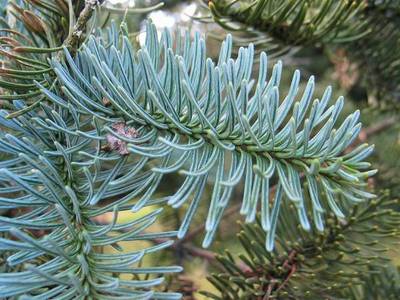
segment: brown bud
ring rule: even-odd
[[[124,155],[130,154],[127,148],[127,142],[120,139],[118,137],[111,134],[107,134],[106,138],[108,143],[101,148],[106,151],[116,150],[119,154]],[[123,136],[129,138],[134,138],[138,137],[138,133],[136,129],[132,127],[126,125],[126,123],[122,122],[117,122],[112,125],[112,128],[114,132],[121,136]]]
[[[111,105],[111,102],[108,98],[104,97],[103,96],[102,101],[103,105],[107,107]]]

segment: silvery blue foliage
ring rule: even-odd
[[[267,77],[267,56],[262,52],[257,79],[252,78],[254,47],[241,48],[236,59],[231,58],[232,41],[229,35],[223,43],[217,63],[206,57],[205,42],[197,32],[192,40],[188,32],[173,37],[166,29],[159,39],[153,24],[148,22],[145,45],[137,52],[130,42],[123,26],[120,33],[112,26],[106,35],[91,35],[74,58],[65,49],[65,61],[53,60],[51,64],[58,79],[49,89],[35,82],[47,99],[23,115],[8,120],[9,111],[1,110],[0,152],[7,157],[0,164],[0,209],[21,209],[19,217],[0,216],[0,231],[5,234],[0,240],[0,250],[10,252],[6,262],[14,271],[0,274],[0,297],[21,297],[27,299],[72,299],[88,297],[94,299],[177,299],[180,294],[155,292],[151,288],[163,282],[159,276],[144,280],[124,280],[113,274],[158,274],[181,271],[180,267],[141,267],[137,265],[144,255],[168,247],[170,241],[130,253],[104,254],[98,248],[109,245],[118,249],[118,242],[184,236],[201,201],[208,201],[209,212],[206,220],[204,246],[210,245],[235,188],[243,182],[244,188],[241,212],[249,223],[253,221],[260,206],[262,226],[266,233],[266,249],[272,250],[281,205],[286,201],[294,202],[300,224],[306,230],[310,229],[309,211],[318,230],[324,230],[324,213],[329,210],[341,218],[346,218],[340,207],[375,196],[365,191],[365,181],[373,172],[364,160],[374,148],[365,144],[346,151],[360,131],[359,111],[350,114],[342,123],[336,124],[343,105],[343,97],[330,105],[331,88],[327,88],[321,99],[313,100],[314,78],[310,78],[303,92],[299,94],[300,72],[295,72],[287,95],[281,99],[279,87],[282,70],[281,61],[274,66],[271,75]],[[165,203],[177,209],[187,203],[187,211],[178,232],[149,233],[144,231],[157,219],[160,209],[124,224],[115,223],[118,212],[131,209],[135,212],[146,206]],[[164,174],[179,173],[183,178],[182,184],[174,194],[158,199],[156,195]],[[108,212],[114,214],[114,221],[106,225],[97,223],[95,217]],[[206,199],[203,194],[208,181],[213,185],[211,199]],[[27,106],[23,101],[13,101],[17,111]],[[273,184],[277,186],[274,193],[270,191]],[[39,229],[43,234],[34,235]]]
[[[97,118],[87,118],[71,104],[66,106],[42,102],[38,107],[16,118],[8,119],[9,111],[0,110],[0,151],[2,159],[0,163],[0,209],[18,212],[17,216],[2,214],[0,218],[0,252],[5,261],[0,274],[0,299],[178,299],[182,296],[178,293],[158,292],[156,287],[163,282],[163,274],[180,272],[182,268],[178,266],[142,266],[143,257],[171,246],[171,241],[145,246],[139,242],[176,237],[177,231],[153,232],[148,230],[160,214],[161,208],[145,214],[141,213],[134,219],[122,223],[117,221],[118,213],[130,209],[130,193],[138,188],[141,179],[132,175],[141,163],[129,157],[112,154],[100,155],[101,139],[92,139],[100,130]],[[100,224],[98,217],[107,213],[112,215],[112,223]],[[134,250],[122,252],[121,242],[130,242]],[[22,101],[13,101],[15,110],[23,109],[27,105]],[[119,276],[130,273],[133,279]],[[112,250],[104,252],[104,248]]]
[[[81,132],[70,126],[42,124],[64,132],[86,137],[100,144],[109,133],[127,142],[128,151],[143,162],[131,177],[144,179],[130,197],[138,197],[132,210],[137,211],[144,206],[165,201],[176,209],[187,203],[188,209],[177,236],[183,237],[200,202],[209,200],[209,212],[206,222],[206,233],[203,246],[210,245],[224,211],[228,205],[234,189],[241,181],[245,184],[241,212],[248,222],[252,222],[260,205],[263,228],[267,233],[266,248],[272,250],[274,233],[279,217],[279,207],[283,199],[294,202],[301,225],[307,231],[311,226],[307,211],[311,210],[316,228],[323,230],[323,215],[329,209],[341,218],[345,218],[339,203],[359,202],[375,196],[364,190],[367,178],[376,171],[368,171],[370,164],[363,161],[373,150],[373,146],[362,145],[345,153],[360,131],[359,110],[351,114],[341,123],[337,122],[343,105],[342,96],[330,106],[331,88],[326,89],[321,99],[313,99],[314,77],[310,78],[303,92],[299,93],[300,71],[295,72],[287,95],[281,99],[279,88],[282,70],[281,61],[274,65],[271,76],[267,76],[267,54],[261,53],[257,79],[252,78],[254,47],[241,48],[236,59],[231,58],[232,42],[229,34],[222,45],[217,63],[206,57],[205,42],[197,32],[192,40],[188,31],[182,36],[179,32],[174,39],[168,30],[163,30],[160,40],[153,24],[148,22],[145,45],[137,52],[124,34],[119,34],[115,27],[110,29],[107,36],[91,36],[76,57],[72,58],[66,50],[66,63],[53,60],[53,66],[60,84],[60,91],[55,93],[42,88],[54,105],[75,111],[74,114],[94,118],[98,125],[89,132]],[[165,174],[176,172],[185,177],[183,183],[174,194],[162,199],[154,199],[153,195]],[[111,128],[114,123],[122,121],[137,129],[140,137],[132,139],[119,135]],[[202,197],[209,174],[215,174],[211,199]],[[80,152],[89,158],[102,160],[105,154],[95,148],[90,153]],[[274,199],[270,199],[270,185],[278,183]]]
[[[178,299],[180,294],[154,292],[148,289],[161,283],[164,279],[158,276],[144,280],[128,280],[120,279],[114,274],[158,274],[181,271],[181,267],[141,267],[137,265],[145,255],[168,247],[172,242],[167,242],[128,253],[103,253],[99,247],[112,247],[119,250],[118,242],[171,237],[176,236],[176,232],[166,232],[149,234],[144,232],[154,222],[161,211],[160,209],[125,223],[116,223],[118,212],[128,209],[122,204],[127,201],[123,195],[132,188],[133,183],[121,186],[117,181],[126,182],[127,174],[137,163],[122,158],[111,168],[106,164],[113,161],[111,156],[108,161],[95,159],[89,160],[79,152],[92,150],[91,139],[60,131],[53,131],[53,125],[65,126],[73,123],[76,130],[85,128],[89,122],[80,122],[79,118],[73,119],[68,109],[42,104],[41,109],[15,119],[7,120],[7,112],[2,109],[0,120],[3,129],[0,134],[0,152],[7,157],[0,162],[0,208],[18,210],[22,212],[16,217],[0,216],[0,233],[4,233],[4,237],[0,238],[0,250],[9,253],[6,261],[11,270],[0,274],[0,298],[18,296],[22,299],[80,299],[89,296],[93,299]],[[95,218],[108,212],[113,214],[113,221],[106,225],[97,223]],[[109,204],[98,205],[100,201],[114,196],[116,200]],[[20,109],[24,103],[16,101],[15,106]]]

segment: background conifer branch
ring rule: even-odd
[[[369,274],[373,279],[375,272],[380,275],[383,266],[390,261],[387,251],[398,244],[398,231],[397,227],[400,221],[400,214],[391,208],[399,201],[389,199],[384,196],[376,201],[358,205],[351,209],[351,217],[347,222],[343,222],[332,216],[324,233],[294,234],[297,226],[288,217],[277,235],[279,243],[275,252],[270,254],[263,249],[259,236],[261,229],[261,224],[259,220],[257,224],[242,224],[242,230],[238,236],[244,248],[245,254],[236,256],[228,252],[216,257],[225,271],[211,275],[210,280],[219,291],[220,295],[203,292],[212,299],[271,299],[282,297],[293,299],[300,297],[306,297],[311,299],[322,296],[329,299],[338,295],[350,295],[369,280]],[[283,209],[290,210],[290,206]]]

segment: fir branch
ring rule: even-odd
[[[398,242],[398,232],[397,227],[400,221],[400,214],[391,208],[399,203],[384,197],[367,204],[361,204],[351,209],[351,217],[347,222],[343,222],[332,216],[324,233],[313,232],[305,234],[288,216],[284,225],[278,231],[278,248],[272,253],[265,252],[259,237],[262,230],[260,220],[255,224],[242,224],[242,230],[238,236],[244,249],[245,254],[236,259],[229,251],[216,257],[225,271],[213,274],[210,280],[219,291],[220,295],[203,292],[212,299],[270,299],[281,298],[290,299],[322,297],[328,299],[339,294],[348,295],[356,291],[375,275],[375,271],[390,261],[389,257],[385,256],[385,252]],[[285,207],[283,214],[289,216],[291,207]],[[355,300],[363,297],[354,297]],[[367,291],[369,286],[365,285]],[[225,288],[229,284],[229,288]]]
[[[321,47],[329,53],[331,49],[342,47],[346,50],[350,61],[357,64],[361,78],[360,82],[367,91],[369,96],[369,102],[375,106],[380,103],[383,108],[389,103],[391,108],[398,108],[400,75],[398,65],[400,58],[399,54],[400,40],[398,28],[400,24],[400,2],[395,0],[379,1],[372,0],[364,1],[359,0],[345,1],[328,0],[324,1],[307,1],[301,0],[287,1],[260,0],[250,1],[238,1],[214,0],[209,2],[207,12],[195,19],[208,22],[212,19],[224,29],[237,33],[235,40],[238,47],[251,42],[277,56],[281,56],[294,49],[299,49],[306,47]],[[332,58],[337,54],[333,53]]]
[[[356,299],[377,300],[396,300],[400,292],[400,272],[398,267],[392,266],[387,266],[377,267],[373,266],[369,268],[369,272],[364,277],[364,281],[362,285],[353,287],[353,288],[344,290],[340,292],[340,296],[347,299],[351,299],[358,300]]]
[[[365,6],[364,0],[340,1],[329,0],[325,1],[306,1],[302,0],[286,1],[262,0],[250,1],[242,0],[238,1],[215,0],[206,2],[210,12],[194,19],[207,22],[211,19],[228,31],[239,33],[236,39],[237,44],[242,46],[241,39],[245,43],[252,41],[260,47],[276,55],[282,55],[297,46],[312,46],[350,42],[368,34],[368,30],[364,22],[356,17]]]
[[[357,63],[363,84],[368,92],[370,105],[383,107],[388,106],[392,109],[398,109],[400,97],[400,72],[398,66],[400,62],[400,35],[398,28],[400,25],[400,2],[395,0],[381,1],[369,0],[366,7],[363,11],[361,18],[368,24],[371,32],[366,36],[358,40],[353,43],[349,43],[344,45],[349,57],[353,62]]]
[[[354,144],[361,131],[358,111],[347,116],[342,123],[337,124],[343,105],[342,97],[329,107],[331,88],[327,88],[321,98],[313,101],[314,77],[310,78],[303,92],[299,96],[300,72],[295,72],[287,95],[282,100],[279,95],[282,63],[278,61],[268,79],[266,53],[261,54],[258,78],[252,78],[254,46],[242,47],[236,60],[231,57],[232,39],[229,35],[223,43],[217,63],[206,57],[205,41],[197,33],[191,40],[189,32],[175,36],[165,29],[160,40],[152,22],[147,24],[145,45],[137,52],[130,43],[125,26],[120,30],[113,25],[105,35],[90,33],[82,43],[81,36],[94,8],[102,1],[86,0],[73,31],[63,44],[65,59],[61,61],[55,54],[67,31],[64,21],[60,35],[53,35],[54,20],[63,19],[67,10],[65,2],[26,1],[36,6],[37,16],[21,1],[13,2],[17,23],[5,31],[9,36],[0,38],[5,47],[0,53],[12,63],[1,71],[0,87],[8,89],[11,110],[0,110],[0,152],[5,158],[0,163],[0,209],[11,209],[16,215],[0,215],[0,260],[7,264],[0,272],[0,297],[27,299],[69,298],[109,299],[179,299],[181,294],[158,291],[164,274],[182,271],[182,267],[170,266],[141,266],[144,255],[160,251],[173,243],[168,239],[177,236],[182,240],[172,247],[215,261],[215,254],[184,243],[191,237],[187,234],[192,219],[202,201],[206,185],[211,182],[213,191],[209,203],[203,246],[210,245],[224,213],[237,212],[238,207],[227,208],[235,187],[244,182],[244,192],[239,211],[247,218],[240,239],[247,253],[238,263],[229,253],[217,257],[226,271],[211,279],[225,299],[268,299],[274,297],[330,296],[332,292],[348,292],[351,284],[361,285],[370,278],[359,273],[375,272],[386,259],[379,255],[387,250],[377,240],[386,246],[398,234],[399,216],[391,207],[398,204],[368,193],[365,181],[376,172],[365,159],[373,150],[372,146]],[[129,210],[139,212],[144,206],[169,204],[176,209],[186,205],[187,211],[178,231],[155,232],[148,231],[163,209],[155,210],[123,223],[118,222],[118,212]],[[332,18],[324,23],[324,13],[318,12],[311,24],[323,23],[329,32],[340,18],[346,28],[354,10],[347,2],[332,12]],[[182,184],[176,192],[161,198],[156,193],[165,174],[180,173]],[[246,7],[247,21],[254,25],[266,6],[267,0],[252,2],[257,8]],[[306,26],[307,2],[302,4],[289,25],[296,35],[296,25]],[[122,242],[153,241],[153,246],[136,247],[133,252],[123,253]],[[310,25],[312,35],[290,41],[301,44],[322,40],[321,32]],[[99,224],[96,219],[110,212],[114,218],[109,224]],[[345,37],[336,33],[326,40],[338,42]],[[351,29],[347,38],[360,38]],[[33,33],[33,40],[26,39],[26,32]],[[0,12],[5,19],[8,25],[7,12]],[[123,274],[133,274],[132,278],[126,280]],[[261,216],[254,225],[258,209]],[[322,9],[332,8],[327,1]],[[81,8],[82,2],[72,2]],[[207,294],[218,299],[219,295]]]
[[[71,102],[79,114],[94,116],[99,120],[100,131],[94,133],[75,133],[104,141],[110,134],[125,142],[129,152],[151,162],[152,170],[146,171],[147,179],[136,196],[141,195],[134,206],[134,211],[146,205],[166,202],[175,208],[191,203],[178,234],[182,239],[188,230],[191,218],[200,202],[207,178],[213,169],[217,172],[206,225],[205,247],[210,244],[235,186],[244,178],[245,186],[241,212],[249,223],[254,221],[259,203],[262,207],[263,225],[267,235],[266,248],[273,249],[274,231],[279,218],[279,204],[270,212],[267,206],[270,182],[279,182],[275,202],[290,201],[296,204],[298,217],[303,228],[308,229],[312,226],[306,213],[307,206],[314,210],[314,225],[322,231],[324,210],[331,210],[340,218],[345,218],[334,196],[339,195],[347,203],[375,197],[364,191],[365,180],[376,171],[366,171],[370,165],[362,161],[374,148],[365,144],[346,154],[342,154],[357,137],[361,129],[358,111],[348,116],[338,128],[333,129],[344,101],[340,97],[333,106],[328,107],[331,89],[327,88],[321,100],[313,100],[314,78],[310,78],[302,96],[296,101],[299,83],[299,72],[295,71],[289,93],[282,103],[279,99],[279,90],[282,62],[275,64],[270,80],[266,79],[267,55],[262,53],[258,82],[250,78],[254,48],[241,49],[237,60],[230,59],[232,44],[230,35],[223,44],[217,65],[205,57],[205,42],[197,35],[192,43],[188,38],[176,43],[174,53],[171,33],[165,30],[159,42],[154,26],[150,22],[147,26],[146,45],[136,54],[126,36],[120,36],[118,28],[111,28],[108,42],[102,37],[91,36],[75,59],[66,51],[67,64],[54,60],[53,66],[61,86],[57,94],[40,87],[52,103],[65,107]],[[186,179],[175,194],[163,199],[151,199],[164,175],[178,171]],[[133,127],[138,134],[138,138],[128,138],[113,130],[113,125],[120,122]],[[94,158],[104,154],[93,152],[85,155]],[[305,193],[312,193],[311,202],[307,203]],[[230,162],[228,170],[224,170],[224,161]],[[324,201],[319,195],[319,191],[325,192]],[[311,189],[301,187],[307,181]],[[67,128],[67,132],[75,132],[74,128]]]

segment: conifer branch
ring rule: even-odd
[[[0,298],[26,299],[147,299],[174,300],[182,297],[179,293],[162,291],[163,275],[183,271],[180,266],[142,266],[144,256],[170,247],[178,253],[201,257],[220,266],[221,272],[210,279],[221,295],[206,294],[215,299],[260,299],[322,297],[330,298],[333,292],[343,295],[354,295],[353,285],[361,286],[362,293],[372,274],[388,261],[384,254],[388,245],[397,242],[400,214],[392,208],[399,202],[376,196],[369,191],[368,180],[376,172],[366,160],[374,148],[361,142],[360,134],[374,134],[395,123],[397,119],[389,119],[362,132],[358,110],[340,119],[344,103],[343,96],[330,105],[332,91],[329,86],[316,100],[314,76],[301,88],[300,71],[295,71],[288,89],[281,86],[283,63],[279,60],[268,75],[268,57],[264,51],[259,56],[259,73],[253,74],[255,48],[253,44],[239,49],[237,57],[232,57],[232,36],[228,35],[222,44],[217,61],[207,58],[205,40],[197,33],[172,34],[168,29],[159,35],[151,21],[146,23],[145,43],[138,50],[131,44],[125,22],[119,28],[113,23],[106,31],[85,32],[88,23],[101,0],[71,1],[69,6],[61,0],[16,0],[11,3],[16,20],[9,21],[8,10],[0,10],[0,22],[7,27],[0,37],[0,54],[6,62],[0,70],[0,88],[9,91],[0,96],[10,104],[0,110],[0,209],[8,209],[13,213],[0,215]],[[314,10],[309,10],[310,1],[292,0],[292,6],[268,0],[249,1],[228,1],[210,1],[214,17],[223,26],[235,30],[223,15],[235,16],[248,32],[259,26],[284,44],[297,45],[339,43],[362,38],[365,34],[363,22],[352,22],[355,15],[369,3],[363,0],[315,2]],[[238,211],[245,219],[239,238],[246,253],[238,259],[229,253],[218,255],[188,242],[204,230],[203,248],[211,244],[223,218]],[[150,229],[161,213],[164,205],[187,209],[178,230],[155,232]],[[182,179],[177,190],[159,193],[166,174],[175,174]],[[207,207],[207,219],[193,231],[188,231],[199,206]],[[239,204],[229,205],[238,185],[244,186]],[[117,216],[122,211],[135,212],[135,218],[123,222]],[[112,221],[106,224],[97,222],[105,214],[112,215]],[[390,279],[388,296],[397,291]],[[123,251],[126,243],[135,249],[129,252]],[[68,11],[73,20],[65,21]],[[181,239],[174,244],[170,239],[176,237]],[[212,191],[206,199],[208,185]],[[143,214],[144,207],[153,207]],[[63,60],[57,53],[62,49]]]
[[[156,165],[150,171],[146,186],[149,190],[133,206],[134,211],[149,204],[166,202],[176,208],[188,202],[190,206],[178,234],[180,239],[186,235],[192,217],[200,201],[209,172],[215,170],[217,175],[205,228],[207,233],[203,245],[209,246],[235,187],[243,177],[245,186],[241,212],[249,223],[254,221],[259,202],[263,208],[263,223],[267,235],[266,248],[273,249],[274,228],[278,222],[279,205],[270,212],[268,207],[270,182],[279,182],[275,202],[290,201],[296,203],[298,218],[304,229],[311,227],[305,208],[309,206],[314,210],[314,224],[322,231],[324,209],[332,210],[339,218],[346,218],[335,201],[336,190],[343,190],[340,195],[347,201],[356,202],[375,197],[364,190],[364,181],[376,171],[366,171],[370,165],[362,161],[374,148],[364,144],[347,154],[342,153],[357,137],[361,129],[358,111],[348,116],[338,128],[333,129],[343,104],[343,98],[339,98],[334,105],[328,107],[331,91],[329,86],[320,100],[312,100],[314,77],[310,78],[302,96],[296,101],[299,83],[299,72],[295,71],[288,96],[280,103],[279,86],[282,69],[282,62],[275,64],[270,80],[266,79],[267,55],[262,53],[258,82],[250,78],[254,49],[252,45],[240,51],[237,61],[231,58],[232,41],[230,35],[223,44],[217,65],[205,57],[205,42],[197,35],[192,43],[187,38],[175,45],[174,53],[171,34],[166,30],[159,41],[154,26],[150,22],[147,26],[146,45],[136,54],[127,38],[120,35],[116,27],[111,29],[112,46],[106,45],[103,37],[91,36],[75,60],[66,50],[66,65],[53,59],[53,66],[61,86],[60,93],[67,95],[66,101],[42,86],[41,91],[53,102],[63,106],[72,101],[81,115],[89,114],[101,120],[100,132],[92,138],[109,141],[112,135],[121,141],[125,153],[109,145],[102,146],[123,154],[129,153],[140,156]],[[152,197],[164,174],[178,172],[186,179],[176,193],[166,198],[153,201]],[[136,130],[137,139],[121,134],[115,128],[116,124],[123,124],[126,132]],[[319,190],[326,192],[325,204],[321,204]],[[312,201],[308,205],[305,196],[307,189]],[[228,171],[224,170],[224,161],[231,161]],[[310,187],[306,189],[301,186],[307,182]],[[183,169],[186,161],[190,167]]]
[[[259,235],[262,230],[260,220],[255,224],[242,224],[242,231],[238,235],[244,250],[245,254],[236,256],[232,255],[229,251],[216,257],[225,271],[211,275],[210,280],[219,291],[220,295],[203,292],[212,299],[272,299],[279,298],[296,299],[304,297],[310,298],[321,297],[328,299],[335,297],[339,294],[350,295],[352,291],[356,291],[375,274],[372,270],[380,269],[390,260],[387,251],[398,244],[399,233],[397,227],[400,222],[400,214],[391,208],[399,203],[398,200],[390,200],[385,196],[370,203],[360,204],[351,209],[349,221],[343,222],[332,216],[325,231],[321,233],[313,232],[305,233],[295,232],[300,230],[291,219],[287,218],[284,225],[278,231],[278,247],[273,253],[268,253],[263,250]],[[290,207],[285,207],[283,214],[289,215]]]

